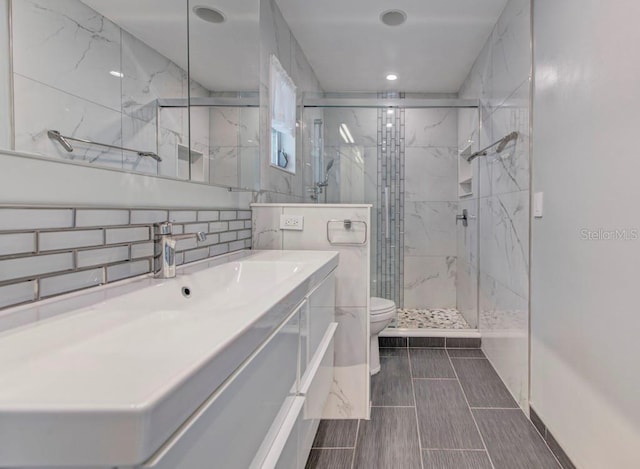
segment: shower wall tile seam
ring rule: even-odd
[[[517,292],[510,287],[504,284],[504,283],[497,279],[493,276],[485,271],[481,269],[480,270],[480,274],[485,275],[501,287],[525,301],[527,301],[527,296],[523,295],[522,294]]]
[[[526,85],[531,86],[531,79],[529,76],[521,82],[510,91],[511,92],[506,93],[506,97],[501,101],[494,105],[490,105],[491,97],[482,99],[481,108],[484,109],[491,109],[492,111],[486,114],[482,118],[482,123],[490,119],[495,112],[499,109],[512,107],[507,105],[507,104],[512,97]]]
[[[521,188],[516,190],[510,191],[505,191],[493,192],[490,194],[481,196],[473,200],[482,200],[494,197],[514,194],[525,193],[529,193],[531,189],[527,188]]]

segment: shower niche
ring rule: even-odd
[[[191,150],[185,145],[177,144],[177,171],[178,179],[200,182],[205,182],[205,175],[208,175],[208,169],[206,165],[207,160],[202,152]]]

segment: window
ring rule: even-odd
[[[271,164],[288,172],[295,174],[295,159],[296,109],[296,88],[294,83],[281,65],[276,56],[272,54],[270,69],[270,97],[271,119]]]

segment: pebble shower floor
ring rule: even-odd
[[[397,323],[395,327],[405,329],[470,329],[469,325],[461,313],[456,308],[437,308],[435,309],[398,309]]]

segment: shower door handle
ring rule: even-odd
[[[388,239],[390,238],[390,206],[389,208],[390,202],[390,191],[387,185],[384,189],[384,202],[385,224],[385,238]]]

